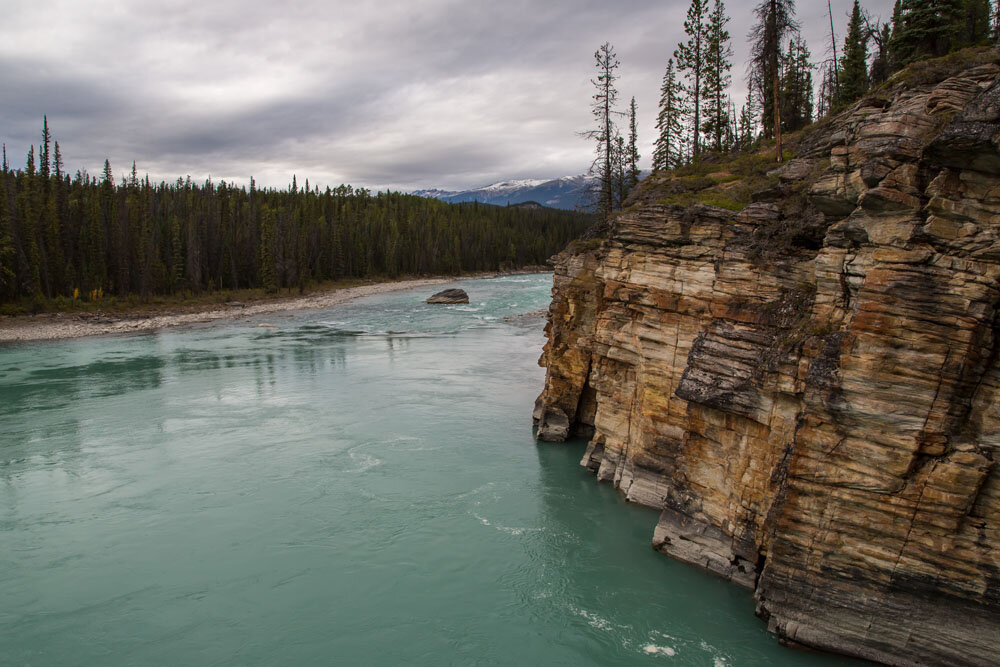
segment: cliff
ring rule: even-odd
[[[578,242],[554,258],[555,278],[542,364],[548,373],[535,413],[539,439],[590,438],[582,463],[633,501],[662,509],[652,545],[666,554],[711,570],[755,591],[759,616],[785,641],[897,665],[997,665],[1000,657],[1000,369],[997,309],[1000,298],[1000,62],[994,52],[980,51],[913,67],[841,114],[791,138],[792,160],[772,171],[764,154],[706,161],[682,171],[650,176],[602,239]]]

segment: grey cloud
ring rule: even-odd
[[[98,171],[106,156],[119,172],[136,160],[140,170],[169,181],[180,175],[246,180],[253,174],[265,185],[284,186],[294,173],[322,185],[346,182],[373,187],[468,187],[514,177],[553,177],[582,172],[589,165],[591,147],[576,134],[588,128],[594,49],[606,39],[615,45],[622,60],[622,103],[634,94],[639,102],[642,152],[649,158],[659,83],[666,60],[681,37],[686,0],[624,0],[613,5],[602,0],[514,1],[398,0],[363,3],[304,1],[289,5],[229,0],[217,2],[123,3],[44,0],[19,4],[0,28],[0,133],[14,164],[38,138],[41,115],[46,112],[70,168]],[[736,59],[733,93],[742,97],[744,41],[753,2],[729,2]],[[826,56],[825,2],[799,2],[803,28],[818,61]],[[836,28],[842,30],[850,0],[835,1]],[[892,0],[871,0],[865,4],[886,16]]]

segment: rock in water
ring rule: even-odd
[[[945,60],[903,76],[794,140],[795,159],[777,171],[755,175],[758,192],[736,201],[732,184],[745,177],[741,163],[710,165],[718,178],[686,179],[659,172],[645,180],[602,242],[575,244],[554,258],[554,290],[542,360],[548,375],[534,415],[540,440],[593,435],[582,463],[636,502],[662,510],[653,538],[654,548],[755,590],[757,613],[782,640],[896,665],[996,665],[1000,652],[1000,166],[1000,66],[993,62],[948,72]]]
[[[462,289],[453,288],[444,290],[433,295],[425,301],[429,304],[469,304],[469,299],[468,294]]]

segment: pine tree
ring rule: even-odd
[[[54,141],[54,158],[53,165],[55,172],[56,179],[61,182],[64,176],[63,171],[64,165],[58,141]]]
[[[43,124],[42,141],[39,147],[40,151],[39,160],[39,174],[47,187],[50,174],[50,148],[51,136],[47,122],[47,116],[43,116]]]
[[[895,0],[891,22],[891,30],[887,48],[888,60],[890,71],[896,71],[902,67],[902,60],[899,50],[901,36],[903,32],[903,23],[902,0]]]
[[[835,64],[831,62],[826,62],[823,67],[822,77],[819,89],[815,112],[818,119],[827,116],[834,106],[834,98],[836,94],[835,74],[836,70]]]
[[[269,292],[276,292],[278,288],[277,250],[276,246],[277,238],[277,232],[274,212],[269,208],[265,208],[262,212],[262,218],[260,236],[260,284]]]
[[[945,55],[954,47],[960,45],[964,15],[964,0],[902,0],[900,7],[899,25],[895,27],[890,46],[900,66],[928,57],[939,57]]]
[[[813,87],[811,55],[805,41],[800,38],[795,38],[789,44],[788,51],[784,58],[784,71],[781,84],[781,105],[782,130],[789,132],[798,131],[813,121]]]
[[[15,266],[16,255],[11,234],[11,217],[8,203],[7,188],[7,172],[6,157],[4,153],[3,169],[0,173],[0,297],[10,298],[15,292],[15,283],[16,279]]]
[[[669,59],[661,87],[661,93],[656,127],[657,131],[657,137],[656,146],[653,157],[653,170],[673,169],[681,163],[682,124],[683,112],[681,105],[682,88],[677,80],[673,59]]]
[[[874,87],[882,83],[887,80],[891,72],[891,66],[888,46],[891,38],[891,29],[888,23],[882,25],[881,31],[877,34],[876,39],[878,50],[869,70],[869,77],[870,85]]]
[[[45,282],[47,295],[51,298],[65,289],[63,270],[64,270],[64,258],[62,250],[62,232],[58,212],[57,197],[54,189],[50,189],[48,194],[45,198],[42,222],[45,240],[46,276]]]
[[[632,191],[639,181],[639,169],[638,164],[640,157],[637,145],[638,140],[637,133],[637,107],[635,97],[632,97],[630,105],[629,118],[629,134],[628,143],[626,151],[626,181],[628,193]]]
[[[687,82],[684,86],[692,122],[692,155],[696,160],[701,150],[702,107],[704,100],[704,82],[707,52],[707,29],[708,15],[707,0],[691,0],[684,26],[688,39],[685,43],[678,44],[674,54],[677,70]]]
[[[974,46],[988,43],[991,38],[991,27],[992,9],[990,5],[990,0],[965,0],[964,15],[964,25],[962,25],[961,46]]]
[[[596,177],[596,205],[598,216],[605,220],[613,210],[615,193],[614,152],[614,144],[617,133],[614,118],[618,113],[615,109],[618,93],[613,83],[618,79],[617,70],[620,65],[612,45],[606,42],[594,54],[598,75],[591,81],[597,91],[593,94],[591,110],[598,128],[585,133],[586,137],[596,141],[595,158],[590,169],[590,174]]]
[[[709,14],[706,26],[706,49],[704,82],[705,118],[702,129],[707,138],[711,140],[715,150],[721,152],[725,147],[725,137],[730,124],[729,101],[726,92],[731,82],[731,73],[733,52],[730,42],[730,33],[725,29],[730,20],[722,0],[715,0],[712,10]]]
[[[612,161],[613,177],[613,198],[612,209],[620,209],[628,194],[627,159],[627,150],[624,137],[619,134],[615,138],[613,146],[613,157]]]
[[[844,43],[844,53],[840,65],[838,94],[835,101],[837,106],[851,103],[858,99],[867,92],[869,85],[868,79],[867,64],[868,55],[867,42],[859,1],[855,0]]]
[[[738,120],[736,135],[736,148],[741,151],[749,151],[754,143],[756,131],[756,119],[758,115],[755,109],[756,105],[753,93],[753,87],[748,89],[746,102],[742,105]]]
[[[86,236],[87,242],[85,246],[86,258],[85,276],[87,280],[85,287],[92,291],[103,290],[107,283],[107,263],[105,250],[106,242],[103,211],[98,197],[92,194],[89,198],[89,204],[87,209]]]
[[[774,138],[776,142],[776,162],[783,161],[781,130],[780,74],[781,49],[784,38],[788,33],[797,31],[798,27],[794,19],[795,11],[794,0],[763,0],[755,9],[757,22],[750,32],[751,46],[751,56],[749,66],[748,83],[757,85],[763,105],[762,125],[765,129],[765,136]]]
[[[176,292],[183,284],[185,272],[184,261],[184,255],[179,218],[175,215],[170,218],[171,248],[171,262],[170,283],[172,292]]]
[[[33,296],[42,295],[42,287],[41,254],[38,242],[38,230],[39,204],[37,200],[37,175],[34,148],[32,144],[27,156],[24,174],[26,187],[17,195],[17,210],[21,225],[22,245],[22,261],[25,265],[21,272],[24,276],[25,294]]]

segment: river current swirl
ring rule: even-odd
[[[523,315],[547,306],[552,276],[542,274],[455,283],[470,292],[470,305],[432,306],[422,303],[434,288],[372,296],[328,311],[301,312],[144,334],[0,348],[0,663],[15,665],[600,665],[665,664],[710,666],[842,664],[841,659],[782,648],[753,614],[752,594],[649,549],[657,512],[630,505],[578,465],[584,444],[538,445],[533,438],[529,416],[545,375],[536,364],[543,342],[543,318]]]

